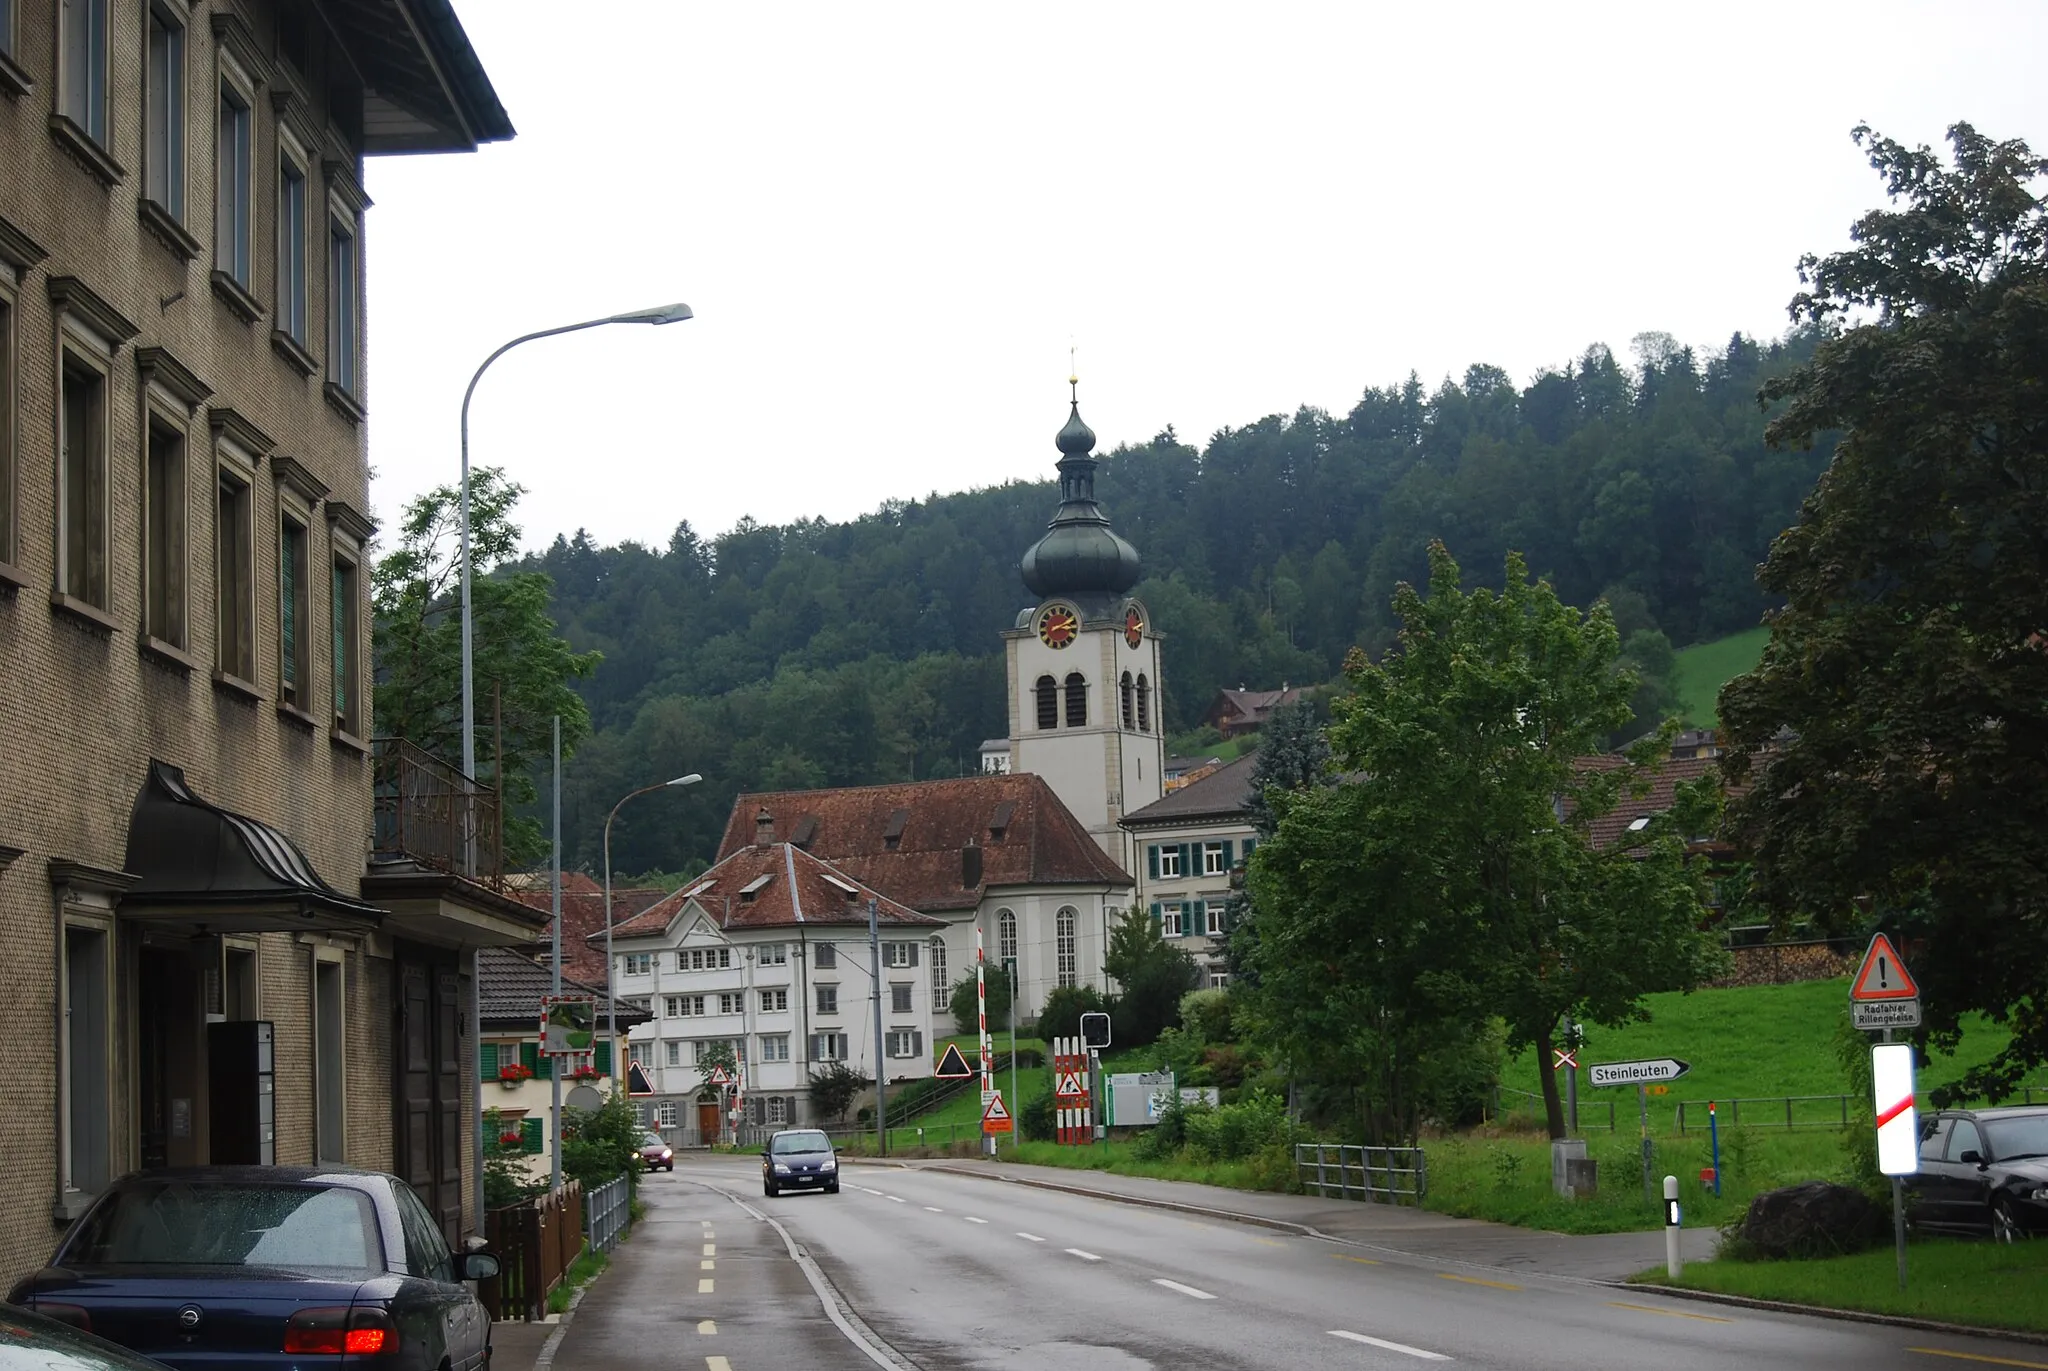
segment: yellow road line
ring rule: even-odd
[[[1285,1245],[1279,1241],[1260,1238],[1254,1238],[1253,1241],[1258,1244],[1273,1247],[1282,1247]]]
[[[697,1326],[698,1335],[715,1336],[717,1332],[715,1321],[711,1320],[701,1320]]]
[[[1664,1309],[1623,1302],[1608,1302],[1610,1307],[1665,1316],[1723,1323],[1734,1323],[1734,1319],[1676,1310]]]
[[[1448,1273],[1436,1273],[1443,1279],[1511,1291],[1519,1291],[1524,1287],[1514,1284]]]
[[[2048,1363],[2022,1360],[1980,1354],[1960,1352],[1924,1347],[1907,1347],[1907,1351],[1915,1353],[2010,1367],[2028,1368],[2032,1371],[2048,1371]]]
[[[1339,1253],[1333,1253],[1332,1256],[1337,1259],[1360,1264],[1382,1264],[1379,1260]]]
[[[698,1293],[703,1294],[707,1294],[714,1293],[714,1280],[710,1277],[699,1278]]]

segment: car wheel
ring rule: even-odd
[[[763,1192],[766,1197],[772,1198],[778,1196],[778,1189],[773,1183],[764,1181],[763,1188]]]
[[[826,1184],[823,1188],[825,1193],[830,1194],[838,1194],[840,1190],[839,1184],[836,1180]]]
[[[672,1160],[663,1167],[665,1171],[672,1174],[674,1169],[674,1164]]]
[[[2009,1198],[2001,1196],[1993,1199],[1991,1206],[1991,1235],[1994,1242],[2011,1243],[2026,1240],[2029,1235],[2013,1212]]]

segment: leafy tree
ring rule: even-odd
[[[628,1179],[630,1189],[636,1189],[640,1172],[638,1149],[646,1131],[630,1098],[623,1090],[610,1090],[598,1110],[563,1109],[562,1174],[581,1183],[586,1192],[624,1176]]]
[[[483,1124],[485,1205],[493,1209],[513,1206],[547,1190],[546,1182],[533,1176],[525,1150],[523,1134],[518,1121],[509,1119],[498,1109],[485,1110]]]
[[[510,566],[520,533],[510,517],[523,488],[507,481],[498,468],[481,467],[471,474],[473,659],[477,697],[477,770],[501,789],[507,804],[505,839],[509,860],[534,861],[545,851],[538,823],[513,811],[536,800],[535,769],[549,763],[554,716],[561,716],[564,757],[591,731],[588,710],[572,684],[590,677],[601,659],[597,652],[573,652],[550,616],[551,581],[545,573]],[[398,545],[378,560],[373,573],[376,722],[381,733],[406,739],[458,769],[461,763],[460,505],[458,489],[444,485],[409,502],[398,524]],[[504,775],[495,776],[494,691],[502,706]]]
[[[808,1095],[814,1112],[821,1117],[830,1117],[842,1123],[856,1098],[873,1083],[868,1076],[849,1064],[835,1061],[814,1068],[809,1076]]]
[[[1048,994],[1037,1021],[1036,1035],[1044,1039],[1079,1036],[1080,1020],[1084,1013],[1107,1011],[1107,1006],[1100,992],[1093,986],[1058,987]]]
[[[1319,708],[1311,696],[1274,710],[1261,730],[1250,787],[1249,816],[1262,839],[1272,838],[1277,821],[1271,796],[1327,783],[1330,751]],[[1225,915],[1225,956],[1234,980],[1250,988],[1257,986],[1257,912],[1248,888],[1234,880]]]
[[[741,1075],[737,1054],[732,1041],[728,1039],[712,1039],[704,1042],[701,1055],[696,1058],[696,1067],[707,1082],[715,1071],[723,1069],[728,1077],[736,1081],[740,1079]]]
[[[1608,849],[1595,848],[1588,830],[1630,794],[1647,791],[1649,770],[1667,754],[1671,726],[1624,754],[1586,764],[1605,736],[1627,721],[1636,680],[1618,665],[1619,644],[1605,605],[1582,615],[1509,554],[1502,592],[1462,590],[1458,566],[1440,543],[1431,545],[1428,598],[1405,585],[1394,596],[1401,640],[1377,666],[1356,652],[1345,669],[1353,694],[1338,701],[1329,741],[1347,784],[1282,796],[1276,833],[1253,862],[1261,1013],[1293,1056],[1327,1079],[1363,1082],[1367,1126],[1380,1137],[1412,1133],[1421,1100],[1414,1067],[1447,1032],[1471,1033],[1491,1015],[1504,1022],[1508,1049],[1536,1049],[1552,1137],[1564,1136],[1564,1119],[1549,1061],[1555,1027],[1566,1016],[1611,1025],[1644,1017],[1647,992],[1696,986],[1719,962],[1717,943],[1702,931],[1701,878],[1687,865],[1686,837],[1708,831],[1717,799],[1707,786],[1683,793],[1681,805]]]
[[[2009,1045],[1945,1093],[2007,1095],[2029,1067],[2048,1060],[2048,624],[2048,210],[2039,194],[2048,165],[2021,141],[1995,142],[1960,122],[1948,131],[1949,156],[1855,130],[1891,202],[1855,223],[1850,250],[1804,261],[1792,317],[1826,333],[1810,362],[1764,385],[1765,400],[1785,406],[1766,430],[1772,444],[1796,449],[1838,431],[1836,457],[1792,526],[1773,543],[1760,582],[1785,601],[1758,669],[1723,688],[1720,712],[1735,748],[1726,769],[1753,784],[1733,808],[1736,830],[1756,857],[1751,894],[1786,918],[1806,913],[1835,928],[1874,918],[1910,937],[1931,1040],[1952,1046],[1964,1015],[1976,1010],[2013,1029]]]
[[[1199,969],[1188,952],[1164,942],[1149,910],[1134,906],[1126,910],[1111,932],[1105,955],[1105,971],[1120,984],[1120,993],[1110,1000],[1114,1040],[1118,1046],[1140,1046],[1156,1041],[1162,1031],[1178,1023],[1181,999],[1201,982]]]
[[[964,1034],[978,1034],[979,1026],[981,993],[977,988],[976,978],[970,974],[955,983],[950,994],[949,1007],[959,1031]],[[989,966],[986,981],[987,1016],[991,1033],[1006,1030],[1009,1020],[1011,988],[1003,967],[999,964]]]

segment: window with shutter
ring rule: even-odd
[[[912,1056],[921,1058],[924,1054],[924,1042],[922,1030],[913,1030],[912,1036],[913,1042]]]
[[[1156,844],[1148,845],[1148,873],[1150,878],[1156,880],[1160,878],[1160,847]]]
[[[522,1152],[531,1155],[537,1155],[543,1150],[544,1140],[541,1119],[531,1117],[522,1120],[520,1126]]]
[[[1195,901],[1192,915],[1186,919],[1184,932],[1188,936],[1197,936],[1204,932],[1207,926],[1207,901]]]
[[[483,1043],[479,1049],[479,1064],[481,1077],[486,1080],[495,1079],[499,1070],[498,1045],[494,1043]]]
[[[1233,840],[1225,840],[1223,844],[1225,870],[1232,868],[1235,864],[1236,857],[1235,853],[1236,845]]]
[[[612,1069],[612,1059],[611,1044],[608,1039],[601,1039],[595,1044],[594,1057],[594,1065],[601,1075],[610,1076]]]
[[[1162,904],[1156,901],[1151,904],[1150,910],[1155,937],[1161,936],[1162,924]]]

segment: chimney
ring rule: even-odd
[[[773,816],[765,806],[758,809],[755,818],[755,837],[754,844],[757,849],[766,849],[772,847],[775,841],[775,828]]]

